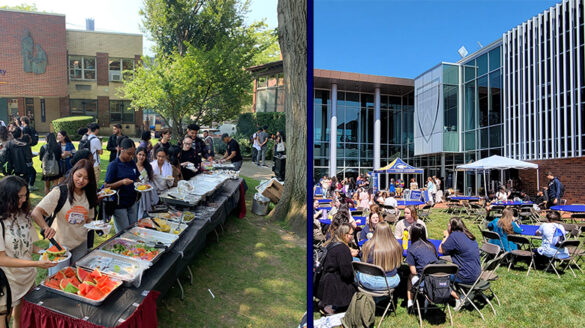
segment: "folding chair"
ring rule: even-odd
[[[493,297],[498,301],[498,305],[500,305],[499,300],[491,288],[490,280],[486,280],[482,279],[483,271],[482,269],[482,273],[476,280],[473,284],[455,283],[456,290],[460,295],[460,301],[462,302],[462,306],[464,306],[468,303],[472,305],[475,310],[480,314],[481,318],[485,321],[485,319],[482,313],[479,309],[474,300],[477,296],[481,296],[488,304],[491,308],[494,314],[497,315],[496,311],[488,297],[485,295],[485,291],[490,291]],[[491,271],[495,271],[497,267],[498,262],[490,261]]]
[[[430,302],[422,287],[422,284],[427,276],[445,276],[456,275],[458,271],[458,266],[452,263],[446,263],[444,264],[430,264],[424,267],[420,279],[413,288],[415,290],[414,295],[415,303],[416,303],[419,320],[420,327],[422,327],[422,317],[420,308],[420,304],[418,300],[419,293],[420,294],[425,296],[425,314],[427,309],[426,302]],[[446,306],[449,315],[451,326],[453,326],[453,320],[449,303],[447,301],[444,305]],[[431,304],[438,308],[438,304],[432,303]]]
[[[519,216],[520,220],[524,223],[533,223],[534,221],[532,215],[532,206],[522,206],[520,207]]]
[[[503,261],[508,255],[510,253],[504,251],[497,245],[489,243],[484,243],[480,251],[483,255],[484,260],[482,262],[482,272],[480,278],[487,281],[494,281],[498,279],[498,274],[497,276],[496,271],[500,266]],[[496,299],[498,301],[498,305],[500,305],[499,299],[492,290],[493,295]]]
[[[447,208],[446,212],[450,214],[454,214],[457,211],[459,211],[459,203],[457,202],[450,201],[446,203]]]
[[[428,205],[424,205],[422,209],[418,214],[419,218],[420,218],[425,222],[430,222],[430,215],[432,207],[432,205],[426,204]]]
[[[561,278],[557,270],[556,265],[557,262],[566,262],[565,266],[563,270],[570,269],[576,279],[576,275],[572,267],[574,264],[583,274],[583,270],[580,267],[575,260],[576,258],[576,253],[579,249],[581,242],[580,240],[564,240],[557,248],[557,250],[554,255],[549,259],[549,263],[545,271],[550,267],[552,267],[558,277]],[[564,249],[562,248],[567,248],[569,252],[569,257],[565,258],[557,258],[560,249]]]
[[[384,277],[386,284],[386,290],[372,290],[362,285],[358,278],[357,283],[358,290],[374,297],[388,297],[389,300],[381,319],[377,326],[381,327],[385,316],[387,312],[391,305],[392,305],[394,313],[396,314],[396,309],[393,298],[393,293],[396,288],[390,288],[384,271],[381,267],[371,264],[357,261],[353,261],[352,266],[354,270],[354,276],[357,277],[357,273],[367,274],[373,276]]]
[[[478,204],[469,203],[469,211],[472,218],[475,223],[483,222],[486,218],[487,214],[487,212],[485,208]]]
[[[503,246],[503,242],[499,234],[489,230],[482,230],[480,229],[483,238],[483,242],[482,247],[483,247],[483,244],[489,243],[490,243],[490,240],[498,240],[501,246],[498,247],[502,247]],[[499,245],[494,245],[497,246]]]
[[[536,271],[534,260],[534,248],[532,244],[532,239],[517,235],[507,235],[508,243],[509,247],[511,242],[517,244],[518,248],[517,250],[512,250],[509,252],[510,256],[510,262],[508,268],[508,272],[511,267],[518,258],[525,259],[530,259],[530,262],[528,266],[527,275],[528,277],[531,267],[534,267]]]

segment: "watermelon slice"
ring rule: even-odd
[[[85,281],[89,274],[88,272],[78,267],[76,271],[78,280],[81,282]]]
[[[76,276],[76,272],[70,267],[68,267],[63,270],[64,275],[68,278],[71,278]]]
[[[65,292],[67,292],[75,294],[80,290],[76,287],[75,287],[70,281],[64,289]]]
[[[84,283],[92,286],[96,286],[96,281],[92,278],[89,276],[87,276],[83,282]]]
[[[49,254],[56,255],[64,255],[66,251],[63,247],[61,247],[62,249],[63,250],[59,251],[56,246],[52,245],[54,246],[52,246],[45,251]]]
[[[92,289],[88,291],[85,297],[86,297],[93,300],[98,300],[102,299],[105,295],[100,289],[96,288],[92,288]]]
[[[92,273],[89,275],[95,279],[97,279],[101,277],[102,275],[98,269],[96,269],[98,268],[94,269]]]
[[[46,287],[47,286],[56,289],[60,289],[59,281],[57,280],[51,279],[45,282]]]
[[[65,276],[63,272],[60,271],[56,273],[53,277],[53,279],[59,280],[59,281],[65,278]]]

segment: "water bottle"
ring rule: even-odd
[[[403,232],[402,245],[403,249],[406,250],[408,249],[408,230],[406,229],[405,228]]]

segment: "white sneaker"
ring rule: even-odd
[[[463,304],[463,303],[460,299],[456,299],[455,306],[453,309],[457,312],[458,311],[462,308]]]

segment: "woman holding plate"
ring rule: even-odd
[[[97,193],[93,165],[90,161],[83,159],[75,164],[64,183],[65,188],[61,187],[53,188],[41,201],[33,210],[32,216],[36,221],[41,220],[45,217],[53,214],[56,209],[58,201],[63,191],[67,193],[65,202],[59,212],[55,213],[55,217],[51,226],[56,232],[55,239],[59,244],[68,248],[71,253],[72,264],[87,253],[87,230],[83,225],[91,222],[95,215],[95,209],[98,204]]]
[[[156,157],[150,164],[152,168],[153,172],[152,183],[155,190],[159,194],[167,190],[172,187],[174,183],[173,168],[167,159],[167,151],[162,147],[157,149],[157,153],[153,155]]]
[[[121,151],[118,157],[108,165],[104,184],[105,188],[113,189],[118,191],[118,202],[115,208],[113,217],[115,230],[118,232],[137,222],[138,216],[138,204],[137,199],[138,195],[134,185],[134,181],[138,181],[140,174],[135,162],[133,160],[136,150],[134,142],[130,138],[126,138],[120,143]]]
[[[148,160],[148,152],[146,148],[142,147],[138,147],[136,151],[136,165],[140,174],[139,179],[140,183],[145,184],[152,183],[154,186],[154,173],[153,168]],[[140,200],[138,210],[138,218],[144,217],[147,212],[151,210],[153,205],[157,204],[159,200],[156,188],[146,192],[144,192]]]

